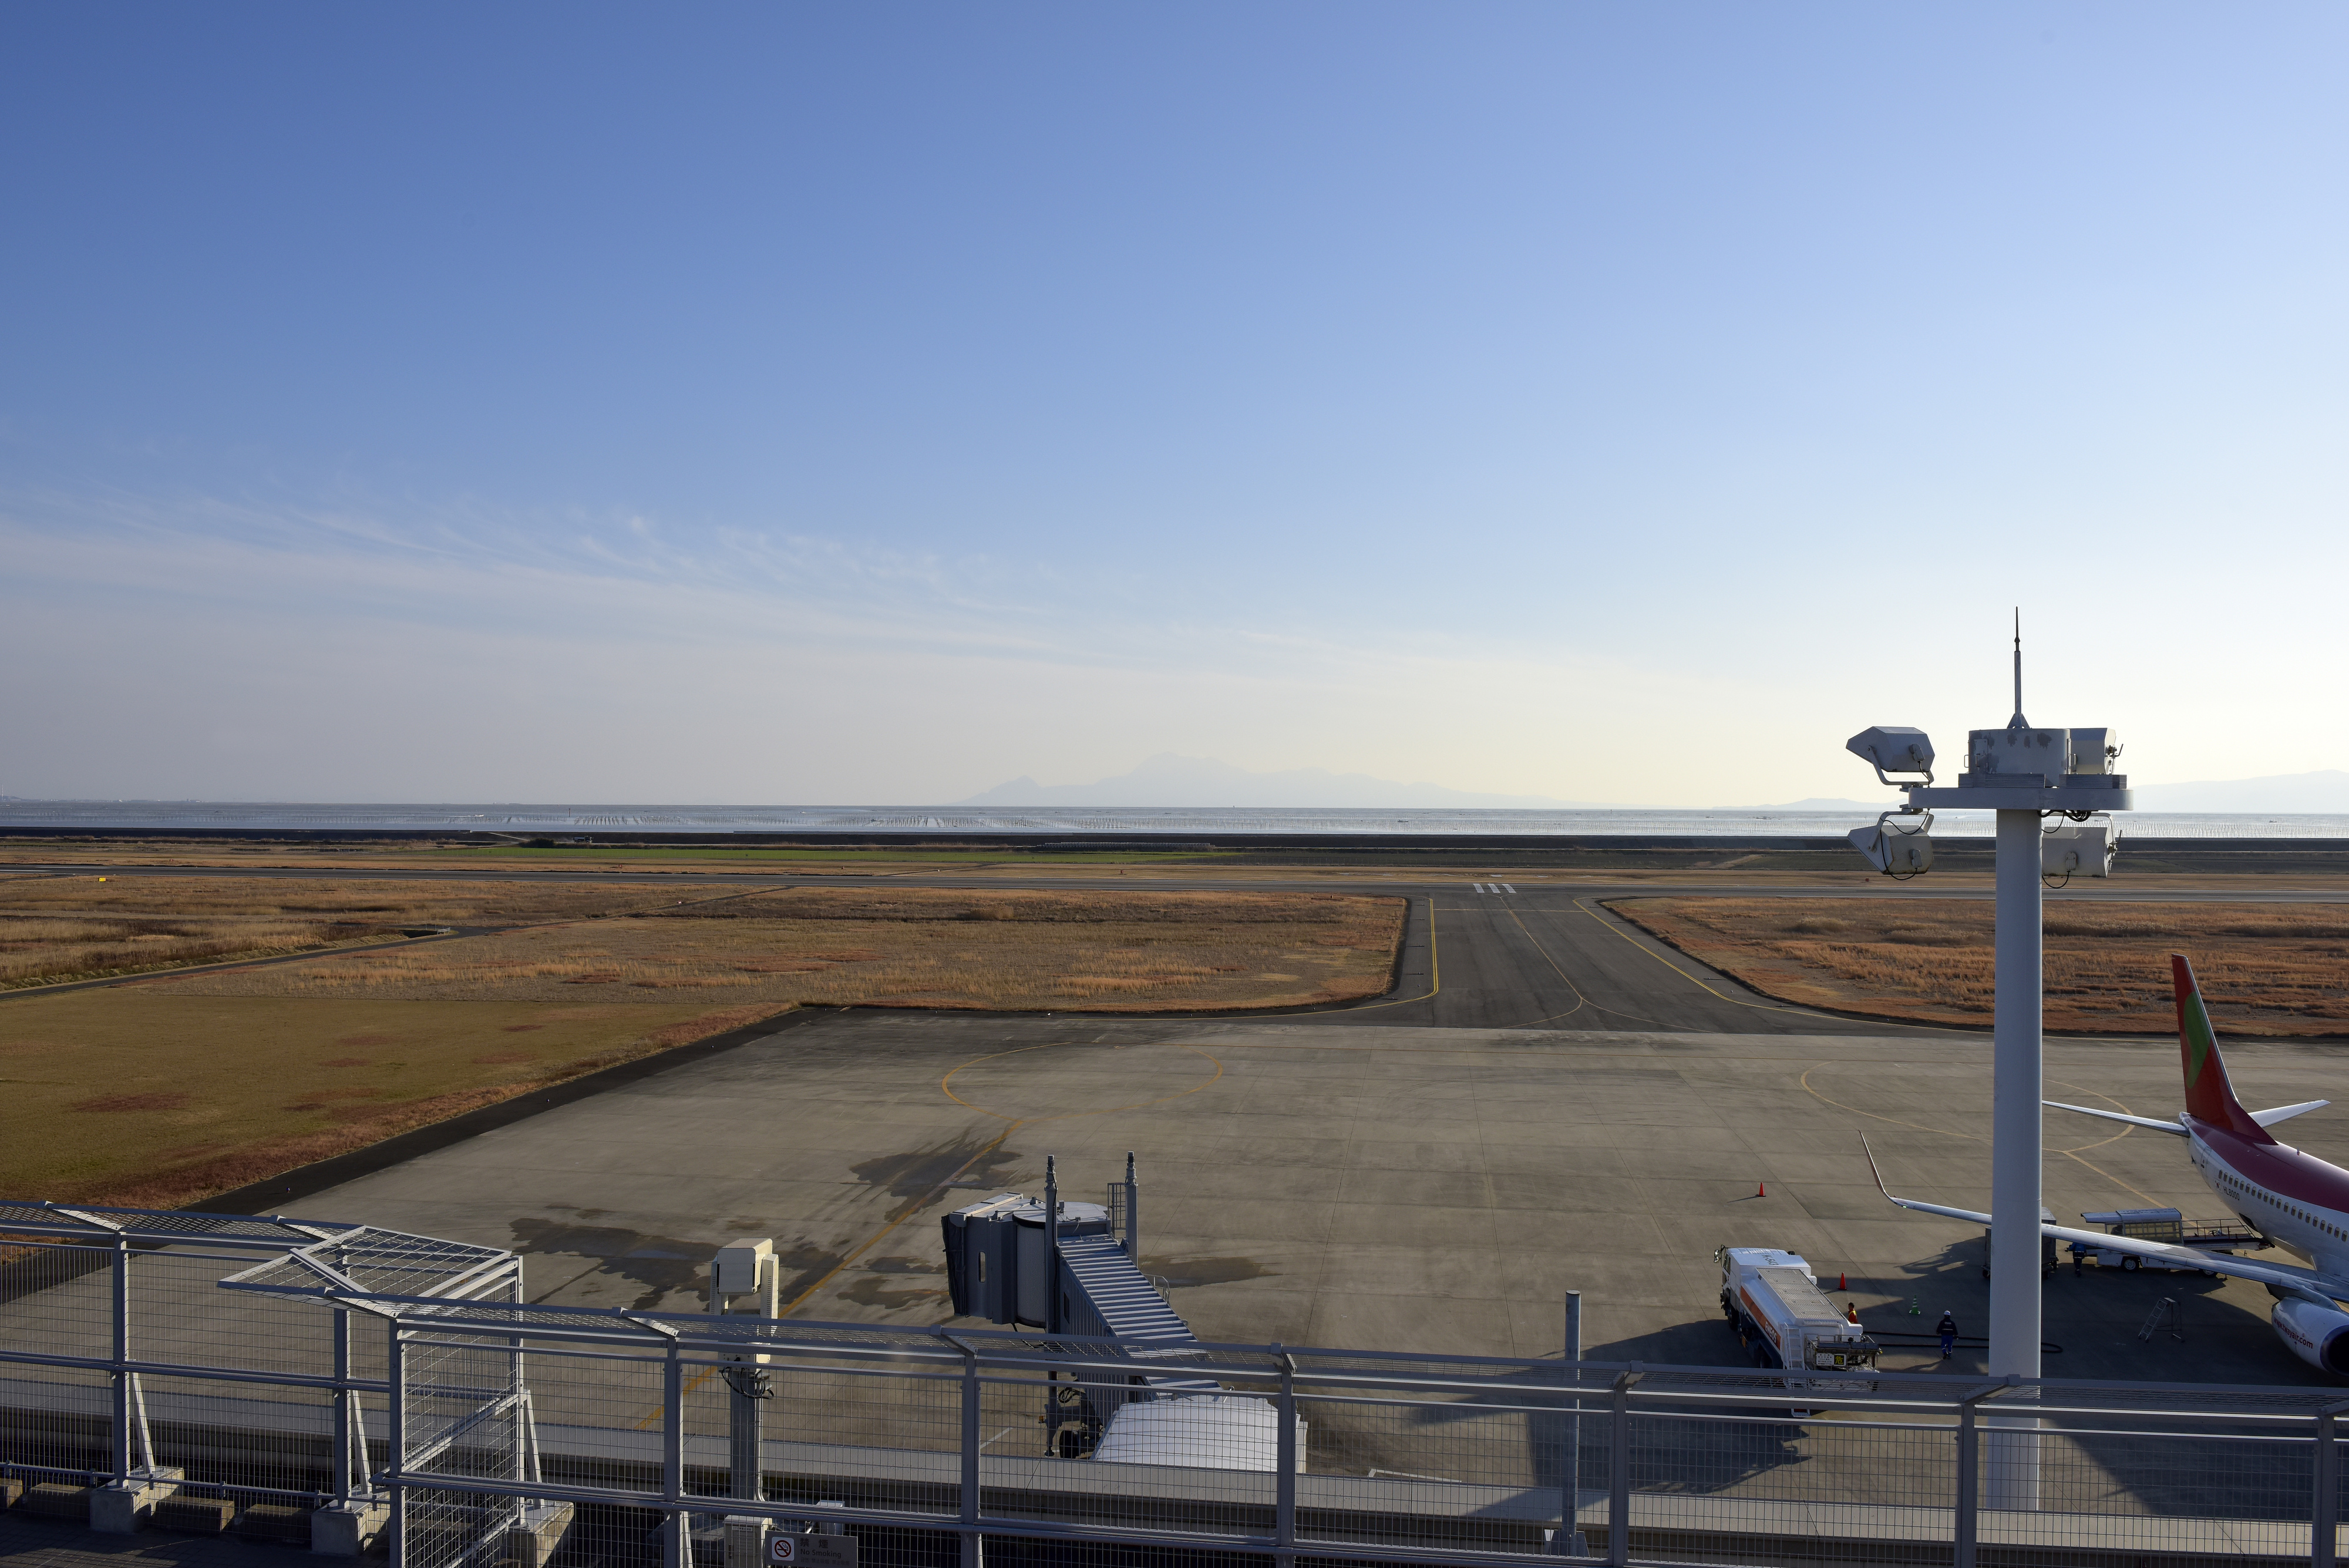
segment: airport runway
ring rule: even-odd
[[[1355,1025],[1494,1029],[1564,1029],[1596,1032],[1699,1032],[1767,1034],[1909,1034],[1938,1036],[1966,1033],[1846,1018],[1775,1002],[1662,944],[1606,909],[1599,897],[1562,891],[1518,895],[1487,885],[1413,896],[1399,986],[1385,999],[1325,1012],[1281,1016]]]

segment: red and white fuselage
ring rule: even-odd
[[[2263,1127],[2257,1140],[2189,1115],[2178,1117],[2189,1144],[2189,1157],[2206,1182],[2228,1208],[2272,1241],[2305,1258],[2314,1270],[2349,1283],[2349,1171],[2265,1135]]]

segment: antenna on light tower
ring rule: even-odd
[[[2013,730],[2022,730],[2030,728],[2023,711],[2022,681],[2022,659],[2020,643],[2019,606],[2015,610],[2013,649],[2013,670],[2014,710],[2008,727]]]

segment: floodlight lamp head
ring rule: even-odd
[[[1907,880],[1930,870],[1933,861],[1933,844],[1929,833],[1933,820],[1930,811],[1903,811],[1882,813],[1874,827],[1854,830],[1847,838],[1874,869],[1897,880]]]
[[[2060,821],[2041,832],[2042,879],[2052,886],[2063,886],[2074,876],[2099,878],[2110,877],[2121,836],[2120,830],[2106,814],[2081,814],[2080,819]]]
[[[1928,734],[1919,728],[1899,726],[1872,726],[1847,742],[1847,749],[1872,764],[1880,782],[1890,787],[1906,788],[1932,783],[1933,747]],[[1888,773],[1922,774],[1921,781],[1901,781],[1887,776]]]

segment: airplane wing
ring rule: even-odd
[[[2137,1126],[2176,1136],[2186,1137],[2186,1128],[2175,1119],[2166,1121],[2044,1099],[2043,1105],[2099,1118]],[[2282,1113],[2266,1113],[2282,1120],[2282,1116],[2313,1108],[2326,1102],[2313,1102],[2306,1106],[2288,1107]]]
[[[2096,1117],[2141,1127],[2176,1136],[2185,1136],[2185,1128],[2175,1120],[2166,1121],[2049,1100],[2044,1100],[2044,1105]],[[2286,1120],[2330,1106],[2330,1100],[2315,1100],[2251,1113],[2251,1118],[2262,1127],[2271,1127]]]
[[[2252,1280],[2277,1289],[2282,1293],[2317,1299],[2329,1305],[2337,1300],[2349,1300],[2349,1282],[2296,1265],[2243,1261],[2225,1253],[2043,1223],[2042,1234],[2062,1241],[2079,1242],[2103,1250],[2131,1253],[2196,1270]],[[1863,1134],[1863,1146],[1880,1193],[1898,1207],[1989,1226],[1992,1220],[1989,1214],[1899,1198],[1889,1193]]]
[[[2287,1294],[2319,1297],[2326,1304],[2349,1297],[2349,1282],[2292,1264],[2239,1260],[2230,1254],[2043,1223],[2042,1232],[2061,1241],[2079,1242],[2107,1251],[2116,1251],[2175,1263],[2183,1267],[2257,1281]]]

